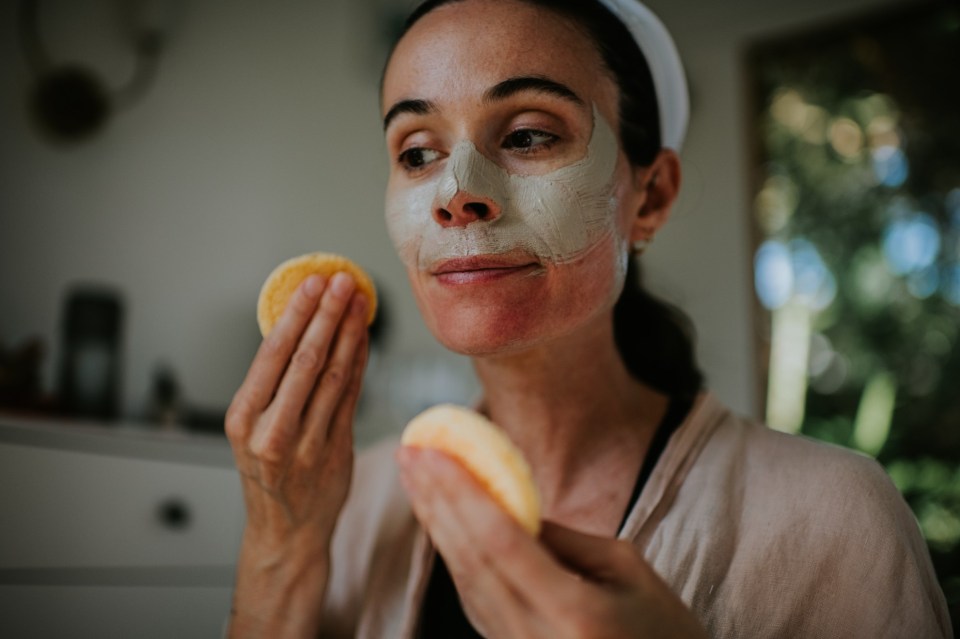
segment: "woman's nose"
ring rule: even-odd
[[[498,218],[501,213],[500,206],[490,198],[473,195],[464,191],[458,191],[450,201],[443,207],[434,208],[434,219],[443,227],[452,227],[465,226],[476,221],[485,221],[490,222]]]

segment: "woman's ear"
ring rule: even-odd
[[[680,161],[676,152],[665,148],[660,151],[651,166],[634,168],[634,179],[645,195],[640,201],[640,205],[633,222],[630,243],[649,243],[667,220],[678,196],[682,178]]]

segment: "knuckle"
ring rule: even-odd
[[[298,291],[292,298],[288,306],[295,315],[308,315],[314,310],[316,303],[301,291]]]
[[[241,442],[244,436],[244,429],[238,421],[229,419],[229,415],[225,422],[225,428],[224,428],[227,439],[232,443],[236,444]]]
[[[224,421],[225,431],[228,438],[232,441],[239,441],[246,435],[250,414],[250,408],[245,396],[238,394],[231,403],[226,413]]]
[[[278,441],[276,437],[270,437],[251,445],[251,452],[258,462],[268,467],[280,464],[283,459],[283,448]]]
[[[334,472],[338,472],[340,468],[339,463],[330,454],[325,442],[317,440],[318,438],[311,437],[300,445],[295,452],[295,460],[297,464],[306,468],[314,468],[321,464],[325,467]]]
[[[269,333],[267,337],[265,337],[261,345],[262,354],[268,359],[273,359],[282,356],[285,349],[284,343],[285,341],[279,333],[281,332],[274,330]]]
[[[260,463],[269,465],[278,464],[285,460],[289,437],[285,433],[284,424],[271,423],[264,432],[253,438],[249,445],[250,452]]]
[[[317,372],[322,364],[322,359],[320,355],[315,349],[309,348],[302,348],[297,350],[292,359],[292,364],[297,368],[307,372]]]
[[[323,383],[335,387],[340,387],[344,385],[346,378],[346,374],[344,368],[341,366],[331,366],[323,373]]]
[[[345,308],[346,301],[333,295],[329,295],[324,297],[323,301],[320,306],[319,315],[326,321],[337,324]]]

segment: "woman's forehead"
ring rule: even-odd
[[[422,17],[399,42],[386,70],[383,87],[383,102],[385,111],[398,100],[420,98],[442,103],[460,100],[477,100],[493,87],[511,77],[543,77],[567,86],[586,102],[597,102],[599,85],[607,79],[600,55],[588,37],[567,20],[550,10],[514,0],[465,0],[440,7]]]

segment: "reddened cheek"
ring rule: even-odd
[[[412,278],[415,296],[430,332],[447,348],[464,355],[479,356],[516,352],[543,344],[573,332],[611,312],[622,288],[626,270],[626,255],[622,241],[610,237],[592,250],[578,263],[549,266],[540,277],[508,279],[484,290],[460,291],[432,285],[427,277]]]

